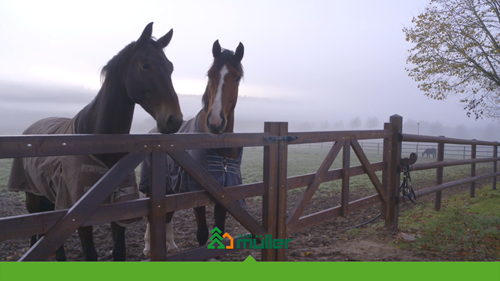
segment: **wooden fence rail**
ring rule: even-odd
[[[435,210],[439,211],[441,207],[442,190],[452,187],[468,183],[470,183],[470,198],[475,196],[476,181],[492,178],[492,189],[496,189],[497,176],[500,174],[497,171],[497,163],[500,159],[498,156],[498,142],[493,142],[474,140],[468,140],[452,138],[417,135],[401,134],[401,140],[407,142],[430,142],[437,143],[437,162],[417,164],[410,166],[410,170],[416,170],[436,169],[436,185],[434,186],[419,190],[415,192],[418,197],[435,193],[435,197],[434,206]],[[467,165],[471,164],[470,176],[469,178],[443,183],[443,167],[462,165]],[[470,159],[444,161],[445,144],[455,144],[470,145]],[[486,175],[476,176],[476,163],[486,163],[488,162],[492,163],[492,172]],[[492,157],[488,158],[477,158],[477,145],[486,146],[491,146]]]
[[[403,142],[436,143],[438,148],[437,162],[413,164],[409,170],[436,169],[436,186],[415,191],[418,197],[436,193],[435,208],[440,209],[440,192],[446,188],[493,177],[493,188],[496,189],[498,153],[498,142],[491,142],[416,135],[402,134],[402,117],[394,114],[381,130],[324,132],[288,132],[288,122],[267,122],[264,126],[264,133],[255,133],[212,135],[208,134],[85,135],[8,136],[0,137],[0,158],[53,156],[82,154],[123,153],[124,157],[70,209],[0,218],[0,241],[40,234],[45,234],[20,260],[45,260],[78,227],[149,216],[151,231],[151,260],[205,260],[233,250],[212,250],[202,247],[167,256],[165,245],[165,213],[174,211],[220,203],[253,235],[270,235],[278,239],[286,239],[290,234],[341,216],[346,216],[358,210],[379,204],[387,228],[397,230],[398,224],[400,195],[399,190]],[[242,147],[263,146],[263,182],[223,188],[187,153],[187,149]],[[104,199],[109,195],[125,176],[135,169],[148,154],[152,156],[151,187],[151,197],[127,202],[101,205]],[[289,146],[299,144],[318,144],[330,149],[317,172],[300,176],[287,177]],[[167,154],[188,172],[206,190],[172,195],[165,195],[165,158]],[[341,205],[307,215],[302,214],[321,184],[341,179]],[[349,189],[351,176],[367,175],[374,187],[374,194],[354,201],[350,201]],[[471,165],[471,178],[443,183],[443,166]],[[262,224],[237,204],[236,200],[257,196],[262,198]],[[453,160],[443,160],[445,145],[458,144],[471,146],[471,159]],[[381,140],[377,147],[377,153],[382,153],[382,162],[370,163],[365,151],[368,147],[359,140]],[[286,260],[286,249],[262,249],[262,259],[270,261]],[[307,186],[298,202],[287,215],[287,191]],[[493,163],[492,173],[476,176],[475,163]],[[475,158],[479,146],[492,147],[492,156],[485,158]],[[342,157],[342,168],[330,169],[335,157]],[[351,166],[351,150],[360,161],[360,166]],[[382,177],[377,176],[376,171],[382,171]],[[471,196],[473,196],[475,186],[471,186]]]

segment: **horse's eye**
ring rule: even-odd
[[[238,77],[234,80],[237,82],[239,82],[241,79],[241,77]]]
[[[146,62],[142,62],[144,63],[141,63],[141,68],[144,69],[150,69],[150,65]]]

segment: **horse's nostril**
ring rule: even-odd
[[[224,132],[226,124],[226,120],[223,118],[221,123],[220,125],[216,125],[212,124],[207,120],[207,125],[210,133],[215,134],[221,134]]]
[[[167,121],[168,126],[171,127],[171,128],[173,132],[177,132],[182,124],[182,117],[172,114],[174,115],[170,115]]]
[[[171,114],[168,118],[164,119],[161,119],[157,120],[157,127],[160,133],[176,133],[179,129],[182,124],[182,115]]]

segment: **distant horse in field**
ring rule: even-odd
[[[178,98],[171,81],[173,66],[163,51],[172,38],[173,30],[157,40],[151,39],[153,22],[146,26],[138,40],[129,44],[110,60],[102,70],[103,84],[96,97],[73,118],[48,118],[38,121],[26,129],[23,134],[128,134],[130,131],[135,105],[139,103],[156,121],[160,133],[176,133],[182,124],[182,115],[179,105]],[[124,154],[99,154],[95,155],[85,155],[26,158],[14,158],[8,185],[9,191],[26,191],[26,206],[29,213],[33,213],[57,209],[67,209],[77,202],[110,168],[122,158]],[[131,173],[108,199],[107,203],[139,198],[139,193],[135,179],[135,174]],[[121,222],[112,222],[111,227],[113,242],[113,260],[126,260],[125,237],[125,228]],[[93,239],[92,226],[86,226],[78,229],[86,261],[96,261],[98,258]],[[56,252],[56,260],[67,260],[62,246]],[[32,236],[31,245],[36,242],[37,236]]]
[[[427,148],[427,150],[426,148],[422,154],[422,156],[423,158],[426,154],[428,159],[431,155],[434,159],[436,156],[436,149],[434,148]]]
[[[213,43],[212,50],[214,61],[208,72],[208,83],[202,99],[203,109],[193,118],[183,124],[178,133],[195,132],[217,134],[232,133],[234,125],[234,110],[237,102],[239,82],[243,75],[243,69],[241,63],[244,53],[244,46],[240,43],[234,53],[228,50],[222,50],[218,40]],[[188,153],[209,172],[212,177],[223,187],[242,184],[240,167],[242,156],[242,148],[221,148],[214,149],[189,150]],[[205,190],[168,156],[167,161],[167,194]],[[200,246],[205,245],[209,237],[209,232],[207,227],[205,206],[194,208],[197,227],[197,239]],[[150,159],[146,158],[141,167],[141,175],[140,190],[147,194],[149,191]],[[215,225],[224,233],[225,218],[227,211],[222,205],[217,203],[214,208]],[[178,250],[173,238],[172,219],[174,213],[167,213],[167,250]],[[145,248],[143,252],[147,257],[150,253],[150,228],[148,223],[145,235]],[[157,132],[156,128],[150,132]],[[243,205],[245,201],[238,201]]]

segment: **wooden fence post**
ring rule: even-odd
[[[279,154],[278,147],[280,141],[269,143],[269,145],[264,147],[264,160],[263,171],[264,191],[262,207],[262,222],[263,226],[267,231],[268,235],[272,235],[272,237],[277,237],[277,232],[278,196],[278,176],[279,172],[278,161]],[[264,132],[269,134],[271,136],[279,136],[279,123],[275,122],[265,122],[264,128]],[[262,249],[262,261],[276,261],[276,251],[273,249]]]
[[[498,144],[496,141],[497,144],[493,146],[493,157],[498,157]],[[497,177],[495,175],[492,180],[492,189],[495,190],[496,190]],[[493,173],[496,173],[497,171],[497,161],[494,161],[493,164]]]
[[[474,143],[472,146],[471,144],[471,159],[476,159],[477,153],[477,147]],[[477,182],[473,181],[470,186],[470,196],[471,198],[475,197],[475,191],[476,183]],[[475,177],[476,175],[476,165],[477,164],[473,163],[471,165],[471,171],[470,173],[471,177]],[[473,140],[475,140],[474,138]]]
[[[385,163],[385,167],[383,171],[382,172],[382,185],[386,191],[387,194],[389,194],[389,189],[388,185],[390,173],[389,172],[389,164],[388,166],[389,161],[390,153],[389,155],[390,147],[390,138],[384,138],[383,141],[383,156],[383,163]],[[382,201],[381,204],[381,217],[384,221],[386,218],[386,214],[388,206],[387,202]],[[390,130],[392,124],[388,123],[384,123],[384,130]]]
[[[399,163],[401,158],[401,152],[402,146],[399,137],[402,132],[402,117],[398,115],[394,115],[390,117],[390,128],[392,135],[389,139],[389,158],[387,163],[388,177],[388,186],[389,194],[387,200],[388,200],[385,223],[385,227],[394,230],[392,231],[397,231],[398,227],[399,205],[398,193],[400,181]]]
[[[166,199],[166,164],[167,160],[166,153],[157,151],[156,146],[160,147],[160,144],[153,146],[153,151],[151,155],[150,196],[150,209],[148,218],[150,231],[151,254],[150,252],[151,261],[165,261],[167,249],[166,248]]]
[[[287,166],[288,146],[288,142],[280,141],[278,145],[279,154],[278,165],[278,196],[277,219],[277,239],[287,239],[287,228],[286,224],[287,218],[286,208],[287,202]],[[286,250],[284,247],[276,250],[276,261],[286,261]],[[279,136],[284,136],[288,135],[288,122],[279,122]]]
[[[440,142],[438,143],[437,154],[437,162],[443,161],[444,159],[444,142]],[[439,211],[441,207],[441,203],[442,191],[437,191],[435,195],[435,198],[434,207],[436,211]],[[438,167],[440,168],[436,168],[436,185],[438,185],[442,184],[443,180],[443,167]],[[439,136],[443,138],[445,137],[443,136]]]
[[[350,174],[350,153],[351,147],[350,143],[351,143],[350,139],[347,139],[344,144],[343,149],[342,175],[341,203],[341,207],[340,212],[342,217],[347,217],[348,213],[349,201],[349,196]]]

